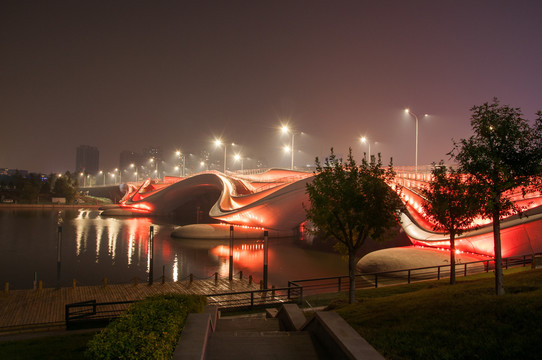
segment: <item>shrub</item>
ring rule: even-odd
[[[202,312],[206,302],[206,298],[198,295],[187,295],[168,294],[150,297],[131,306],[129,310],[99,333],[89,342],[86,356],[91,359],[170,359],[177,344],[188,314],[194,312]]]

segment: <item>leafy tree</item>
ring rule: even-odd
[[[504,295],[500,227],[500,222],[502,218],[522,211],[505,194],[510,191],[519,188],[525,191],[527,187],[534,186],[541,169],[542,153],[542,114],[538,112],[538,116],[533,127],[523,118],[519,108],[513,108],[506,105],[500,105],[498,99],[494,98],[493,103],[486,103],[472,108],[471,126],[474,131],[474,135],[455,144],[451,154],[459,162],[459,171],[471,175],[475,186],[479,189],[476,194],[482,206],[481,213],[483,217],[492,219],[493,223],[495,262],[495,286],[497,295]]]
[[[395,174],[390,163],[389,169],[384,169],[380,158],[369,163],[364,159],[359,167],[353,158],[351,148],[345,163],[335,155],[332,147],[330,156],[326,158],[323,166],[316,157],[316,171],[312,182],[307,184],[306,190],[310,200],[310,208],[305,208],[308,219],[326,236],[336,241],[335,247],[341,253],[348,256],[348,264],[350,288],[349,293],[349,302],[353,303],[355,299],[355,277],[356,253],[368,238],[379,241],[386,237],[388,230],[395,226],[398,220],[398,211],[402,206],[400,199],[387,184],[392,180]]]
[[[70,173],[66,172],[63,176],[57,178],[54,185],[53,190],[53,195],[56,197],[65,197],[67,203],[72,203],[75,201],[76,193],[76,181],[72,178]]]
[[[478,215],[480,207],[475,196],[472,195],[473,190],[462,174],[451,168],[447,168],[442,161],[437,165],[433,165],[432,172],[432,179],[428,184],[428,188],[421,190],[424,201],[422,205],[429,218],[434,224],[434,230],[447,232],[450,236],[450,263],[451,267],[450,280],[450,284],[455,284],[456,273],[455,268],[455,238],[471,227],[473,219]]]
[[[20,194],[22,199],[27,203],[36,203],[38,202],[39,190],[40,190],[38,186],[30,181],[26,181],[24,184]]]

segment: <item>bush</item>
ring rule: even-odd
[[[198,295],[188,295],[166,294],[148,298],[131,306],[129,310],[99,333],[89,342],[86,356],[91,359],[170,359],[177,344],[188,314],[195,312],[202,312],[206,302],[206,298]]]

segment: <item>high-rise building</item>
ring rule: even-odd
[[[160,177],[162,170],[162,151],[160,147],[153,147],[149,148],[143,148],[143,162],[147,164],[147,168],[148,170],[149,176]]]
[[[79,145],[76,150],[76,162],[75,169],[78,173],[82,172],[88,174],[94,174],[98,173],[99,167],[99,152],[97,147],[85,145]]]

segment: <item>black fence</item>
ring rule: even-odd
[[[451,265],[434,266],[372,273],[366,273],[355,275],[355,289],[359,289],[376,288],[384,286],[407,284],[414,282],[430,280],[439,280],[450,276]],[[288,281],[288,288],[298,287],[302,287],[304,295],[348,291],[350,288],[350,281],[348,276],[337,276],[335,277],[329,277]],[[485,260],[465,263],[458,263],[455,265],[456,277],[465,276],[494,270],[494,259]],[[542,254],[535,254],[516,257],[503,258],[503,268],[507,269],[513,267],[532,265],[536,265],[536,258]]]
[[[69,330],[88,328],[103,327],[126,311],[131,304],[136,301],[105,302],[103,303],[97,303],[95,300],[80,302],[65,305],[65,318],[66,328]]]
[[[348,291],[350,287],[349,276],[329,277],[288,281],[288,287],[225,293],[207,294],[208,304],[217,306],[221,311],[233,311],[275,306],[290,302],[302,303],[305,295]],[[129,301],[98,303],[94,300],[65,305],[65,312],[66,329],[75,329],[104,326],[124,312],[135,301]],[[450,276],[451,265],[441,265],[383,272],[359,274],[355,278],[355,289],[364,289],[403,284],[409,284],[413,282],[432,280],[439,280]],[[494,269],[494,259],[456,264],[456,277],[465,276],[479,273],[488,272]],[[517,257],[511,257],[503,259],[503,269],[530,265],[534,268],[537,260],[542,254],[535,254]]]

